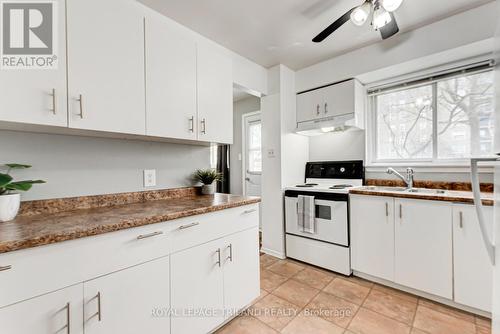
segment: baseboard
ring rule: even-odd
[[[269,249],[263,247],[260,251],[271,256],[276,257],[280,259],[286,259],[286,254],[283,252],[279,252]]]
[[[367,280],[399,290],[418,296],[459,309],[464,311],[482,316],[491,319],[492,316],[491,313],[460,304],[454,302],[454,301],[441,297],[400,285],[396,283],[375,277],[370,275],[355,271],[353,271],[353,275]]]

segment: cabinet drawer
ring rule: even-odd
[[[171,252],[173,253],[231,234],[254,227],[259,226],[259,204],[253,204],[245,206],[219,211],[187,219],[183,219],[176,221],[170,227],[170,238]]]
[[[46,293],[109,273],[164,256],[169,254],[169,248],[167,223],[162,223],[94,236],[60,243],[7,253],[0,255],[0,266],[11,266],[10,270],[0,271],[0,307]]]

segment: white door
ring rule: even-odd
[[[61,333],[82,334],[83,332],[82,306],[83,288],[81,284],[69,287],[12,305],[0,309],[0,332],[7,334],[57,334]]]
[[[84,283],[84,326],[86,334],[106,334],[115,333],[126,334],[149,333],[163,333],[168,334],[170,330],[170,320],[168,312],[169,306],[169,259],[166,257],[126,269]]]
[[[226,312],[226,318],[234,316],[237,311],[249,304],[260,295],[260,289],[259,242],[259,233],[258,228],[254,228],[235,234],[225,239],[224,252],[224,305]]]
[[[74,128],[132,134],[145,134],[144,59],[144,25],[141,4],[134,0],[67,0],[68,85],[69,127]]]
[[[402,285],[449,299],[453,299],[452,268],[452,208],[450,204],[423,200],[417,200],[395,199],[395,282]]]
[[[146,129],[147,135],[182,139],[196,139],[197,111],[197,102],[196,87],[197,83],[196,62],[196,43],[189,35],[174,25],[163,16],[152,12],[146,18],[145,32],[146,44],[146,98],[147,102],[146,121]]]
[[[243,172],[244,178],[243,183],[244,195],[249,196],[260,196],[261,194],[262,155],[262,125],[260,112],[243,115],[243,125],[244,129],[243,134],[244,161],[243,166]]]
[[[232,144],[233,128],[233,90],[232,61],[228,54],[226,54],[212,46],[201,43],[198,45],[197,62],[198,84],[198,138],[202,141],[217,143]]]
[[[343,115],[355,112],[355,99],[354,95],[355,91],[355,81],[353,80],[342,82],[322,89],[323,93],[323,104],[321,107],[321,117],[327,117]]]
[[[475,207],[471,205],[455,205],[453,208],[453,235],[454,281],[454,297],[456,302],[465,305],[486,311],[491,313],[493,267],[491,263],[487,252],[484,246]],[[492,235],[493,211],[493,207],[485,207],[483,209],[485,221],[488,225],[488,235]]]
[[[223,277],[223,249],[224,245],[219,239],[208,243],[185,250],[171,255],[171,307],[176,314],[171,320],[171,329],[172,333],[206,334],[223,322],[224,316],[221,312],[224,304]],[[211,316],[206,312],[215,312]]]
[[[296,119],[297,123],[310,121],[314,119],[322,116],[322,107],[324,103],[322,93],[323,95],[322,89],[315,90],[297,95],[297,106]]]
[[[389,197],[360,196],[350,195],[350,202],[351,242],[351,254],[352,268],[357,271],[394,282],[394,199]]]
[[[65,1],[57,1],[57,24],[58,69],[36,70],[32,70],[28,69],[24,70],[1,70],[0,75],[0,120],[4,121],[37,124],[67,127],[66,86],[66,51],[65,42],[66,38],[65,19]]]

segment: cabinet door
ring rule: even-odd
[[[196,139],[197,109],[196,83],[197,78],[196,67],[196,42],[187,34],[180,31],[177,27],[160,15],[151,14],[146,19],[145,33],[146,43],[146,97],[147,101],[146,122],[147,135],[183,139]]]
[[[493,269],[484,245],[474,205],[455,205],[453,209],[454,270],[454,284],[455,290],[454,296],[456,302],[462,304],[489,312],[491,312],[492,301]],[[484,206],[484,211],[485,219],[489,229],[489,235],[491,235],[493,227],[493,207]]]
[[[169,300],[169,259],[166,257],[110,274],[84,283],[84,325],[86,334],[103,334],[116,333],[125,334],[148,333],[170,333]]]
[[[74,128],[133,134],[145,134],[144,59],[144,32],[142,11],[139,3],[133,0],[67,0],[68,85],[69,127]]]
[[[198,55],[197,59],[198,67],[198,136],[199,140],[210,142],[232,144],[233,138],[233,115],[232,92],[232,61],[230,57],[214,47],[202,44],[198,45]]]
[[[446,298],[452,299],[452,208],[450,204],[445,202],[436,202],[424,200],[415,200],[395,199],[395,282],[405,286]]]
[[[224,316],[221,311],[223,307],[223,293],[222,248],[221,241],[217,240],[185,250],[175,254],[171,255],[171,306],[176,315],[171,319],[171,327],[172,333],[204,334],[209,332],[223,322]],[[210,315],[206,312],[215,312]]]
[[[391,281],[394,281],[394,199],[389,197],[384,197],[362,196],[350,195],[351,247],[352,266],[354,270]]]
[[[355,112],[355,93],[354,80],[350,80],[344,82],[333,85],[322,89],[324,102],[320,109],[322,113],[321,117],[327,117],[343,115],[353,113]]]
[[[57,69],[38,70],[22,69],[16,70],[1,70],[0,79],[0,121],[16,122],[67,127],[66,86],[66,53],[65,42],[66,36],[65,23],[65,1],[57,1],[57,18],[58,40],[56,44],[58,47],[58,65]]]
[[[83,333],[82,304],[83,289],[81,284],[66,288],[15,304],[0,309],[0,332],[7,334],[47,334],[64,333],[79,334]]]
[[[322,114],[322,109],[323,102],[322,93],[321,89],[304,93],[297,95],[297,123],[305,122],[313,120],[321,116]]]
[[[223,262],[224,262],[224,305],[227,318],[234,316],[233,312],[237,312],[249,304],[260,295],[260,290],[259,243],[259,231],[257,227],[252,229],[235,234],[225,239]]]

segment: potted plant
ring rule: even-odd
[[[202,183],[202,194],[206,195],[215,194],[215,185],[214,181],[218,181],[222,179],[222,174],[213,169],[199,169],[195,171],[194,176],[195,181]]]
[[[6,173],[0,173],[0,222],[4,222],[12,220],[15,218],[19,210],[20,204],[20,194],[16,191],[27,191],[31,188],[33,184],[46,183],[42,180],[34,180],[14,181],[13,177],[10,174],[11,170],[29,168],[32,166],[23,164],[9,163],[10,164],[0,165],[0,169],[7,169]]]

